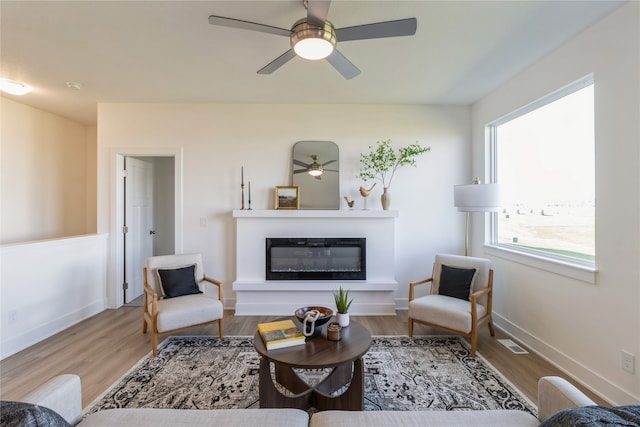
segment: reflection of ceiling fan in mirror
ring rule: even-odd
[[[330,160],[326,162],[322,163],[318,163],[318,155],[310,155],[313,162],[308,164],[303,162],[299,160],[294,159],[293,162],[296,165],[303,167],[305,169],[297,169],[292,172],[295,174],[303,173],[305,172],[317,179],[321,179],[322,174],[325,172],[338,172],[338,170],[328,169],[324,167],[332,163],[336,162],[336,160]]]
[[[297,55],[305,59],[317,60],[326,58],[329,63],[346,79],[350,79],[360,74],[360,70],[336,49],[336,43],[349,41],[414,35],[417,27],[417,20],[413,18],[367,24],[336,29],[327,17],[331,0],[302,0],[307,9],[307,17],[296,21],[290,30],[263,24],[213,15],[209,16],[210,25],[224,26],[290,37],[290,49],[258,71],[258,74],[271,74]]]

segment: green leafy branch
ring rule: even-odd
[[[384,187],[390,187],[395,171],[400,167],[406,165],[416,166],[416,157],[430,151],[430,147],[424,147],[416,143],[403,147],[399,147],[397,154],[391,145],[391,139],[382,141],[378,141],[376,147],[370,146],[371,152],[367,154],[361,154],[360,162],[362,166],[358,176],[366,181],[373,179],[379,179],[382,183]]]

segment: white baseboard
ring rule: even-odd
[[[533,335],[522,329],[494,312],[493,317],[494,325],[523,344],[538,355],[556,367],[606,401],[614,405],[620,405],[626,402],[636,401],[640,401],[640,397],[634,396],[618,386],[562,352]]]
[[[235,310],[236,303],[236,299],[234,298],[227,298],[225,297],[223,305],[225,310]]]
[[[80,322],[105,310],[107,306],[106,299],[103,299],[46,323],[12,338],[2,341],[0,349],[0,359],[6,358],[62,331]]]
[[[394,302],[395,300],[396,310],[408,310],[408,298],[396,298],[395,297]]]

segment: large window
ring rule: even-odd
[[[595,261],[595,193],[594,106],[594,85],[591,77],[569,86],[507,116],[489,126],[492,151],[492,172],[494,181],[501,185],[501,207],[492,224],[492,244],[526,253],[581,264],[593,265]]]

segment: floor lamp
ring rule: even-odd
[[[465,247],[465,256],[468,256],[469,236],[469,216],[470,212],[496,212],[499,208],[499,184],[481,184],[479,178],[475,178],[472,184],[466,185],[458,185],[454,186],[454,205],[461,212],[466,212]]]

